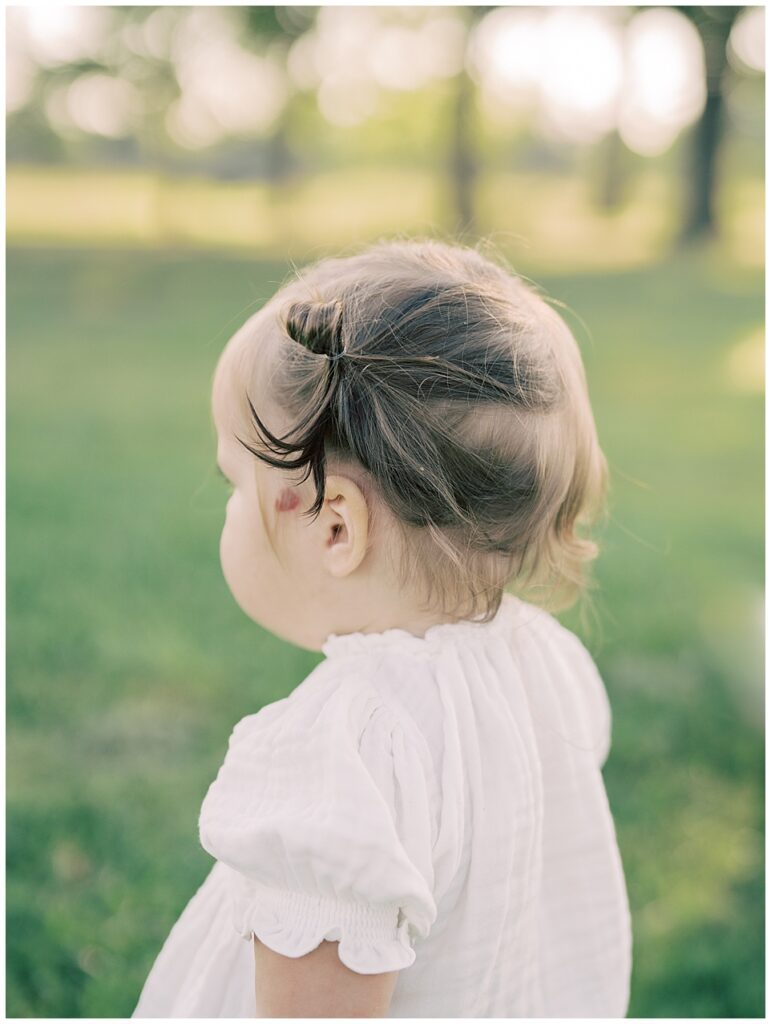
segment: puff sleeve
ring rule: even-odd
[[[385,702],[378,692],[356,678],[330,688],[320,684],[309,699],[307,688],[242,720],[232,732],[226,758],[202,805],[198,828],[202,847],[233,870],[235,927],[249,941],[253,934],[274,951],[289,957],[303,956],[326,939],[339,940],[339,959],[357,973],[370,974],[402,969],[415,962],[414,940],[426,937],[437,914],[433,891],[431,810],[427,777],[431,759],[422,736],[407,715]]]
[[[586,730],[595,754],[595,759],[599,768],[603,768],[609,755],[612,739],[612,712],[606,687],[592,656],[579,638],[559,624],[559,635],[561,639],[562,653],[566,664],[571,668],[575,682],[582,699],[582,707],[576,709],[576,714],[586,720]]]

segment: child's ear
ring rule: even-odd
[[[366,553],[369,530],[369,511],[362,491],[354,481],[344,475],[332,475],[326,477],[325,499],[320,518],[324,548],[323,559],[330,574],[336,577],[343,577],[354,571],[361,563]]]

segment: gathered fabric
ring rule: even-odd
[[[403,629],[329,636],[322,649],[326,657],[290,695],[245,718],[234,728],[222,766],[203,801],[199,821],[200,842],[216,862],[167,938],[142,991],[134,1017],[254,1017],[253,937],[286,957],[302,957],[326,939],[338,942],[339,960],[359,974],[399,971],[388,1017],[624,1017],[628,1008],[632,933],[623,869],[601,770],[610,750],[611,712],[606,690],[591,657],[577,637],[546,612],[507,593],[494,619],[434,625],[420,638]]]

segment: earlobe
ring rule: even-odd
[[[324,517],[324,559],[329,572],[335,577],[344,577],[357,569],[366,554],[369,529],[369,512],[363,492],[354,481],[342,475],[327,476],[325,492]]]

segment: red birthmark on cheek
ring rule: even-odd
[[[293,511],[299,504],[299,497],[296,492],[291,488],[284,488],[281,492],[275,503],[275,507],[277,512]]]

